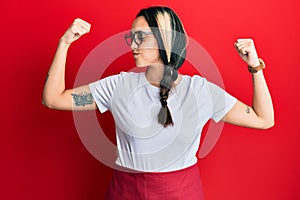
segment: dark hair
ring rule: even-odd
[[[158,43],[160,57],[164,65],[165,64],[163,77],[160,83],[160,99],[162,107],[158,115],[158,122],[166,127],[174,124],[171,115],[170,111],[167,105],[167,99],[168,99],[172,84],[178,77],[178,73],[177,71],[185,61],[186,52],[187,40],[186,34],[182,23],[177,14],[171,9],[167,7],[157,6],[143,9],[138,13],[136,17],[143,16],[146,20],[154,35]]]

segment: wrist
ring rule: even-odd
[[[248,69],[251,74],[252,73],[256,73],[260,71],[265,68],[265,64],[263,60],[259,58],[258,60],[259,62],[258,64],[251,66],[249,64]]]
[[[63,39],[60,39],[58,45],[59,47],[63,48],[67,48],[67,50],[70,46],[70,44],[65,42]]]
[[[247,66],[254,68],[255,68],[261,64],[259,58],[256,62],[250,65]]]

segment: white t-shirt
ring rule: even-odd
[[[147,80],[144,73],[122,72],[122,73],[105,78],[90,84],[89,87],[100,112],[111,111],[115,121],[116,127],[117,148],[118,156],[115,164],[131,169],[148,172],[163,172],[179,170],[191,166],[197,162],[196,154],[199,147],[202,128],[210,118],[217,122],[223,118],[236,102],[236,99],[219,87],[211,83],[204,78],[196,75],[192,77],[185,75],[177,86],[171,90],[169,97],[167,101],[173,119],[174,125],[164,128],[157,120],[159,111],[161,106],[159,93],[160,89],[150,84]]]

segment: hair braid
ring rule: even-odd
[[[168,125],[172,125],[174,124],[173,121],[170,111],[168,107],[168,103],[167,102],[172,85],[172,83],[176,80],[178,76],[178,72],[172,68],[168,66],[165,66],[164,70],[164,74],[162,79],[160,83],[160,98],[161,106],[162,106],[158,115],[158,122],[164,125],[164,127],[167,127]]]
[[[142,10],[138,13],[137,17],[144,16],[154,35],[156,39],[157,39],[160,57],[164,65],[165,65],[163,77],[160,83],[160,101],[162,106],[158,115],[158,122],[162,124],[165,128],[166,126],[174,124],[167,102],[169,95],[173,82],[177,79],[178,75],[177,71],[181,66],[185,60],[186,52],[186,36],[185,31],[181,22],[179,18],[173,10],[167,7],[156,6],[158,7],[150,7]]]

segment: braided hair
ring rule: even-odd
[[[158,122],[162,124],[165,128],[166,126],[174,124],[168,105],[167,101],[173,83],[178,77],[178,70],[184,62],[186,54],[187,39],[185,31],[181,21],[175,12],[171,9],[167,7],[157,6],[143,9],[138,13],[136,17],[143,16],[146,20],[154,35],[158,43],[159,53],[160,57],[162,61],[165,66],[163,76],[160,83],[160,101],[162,106],[158,115]]]

